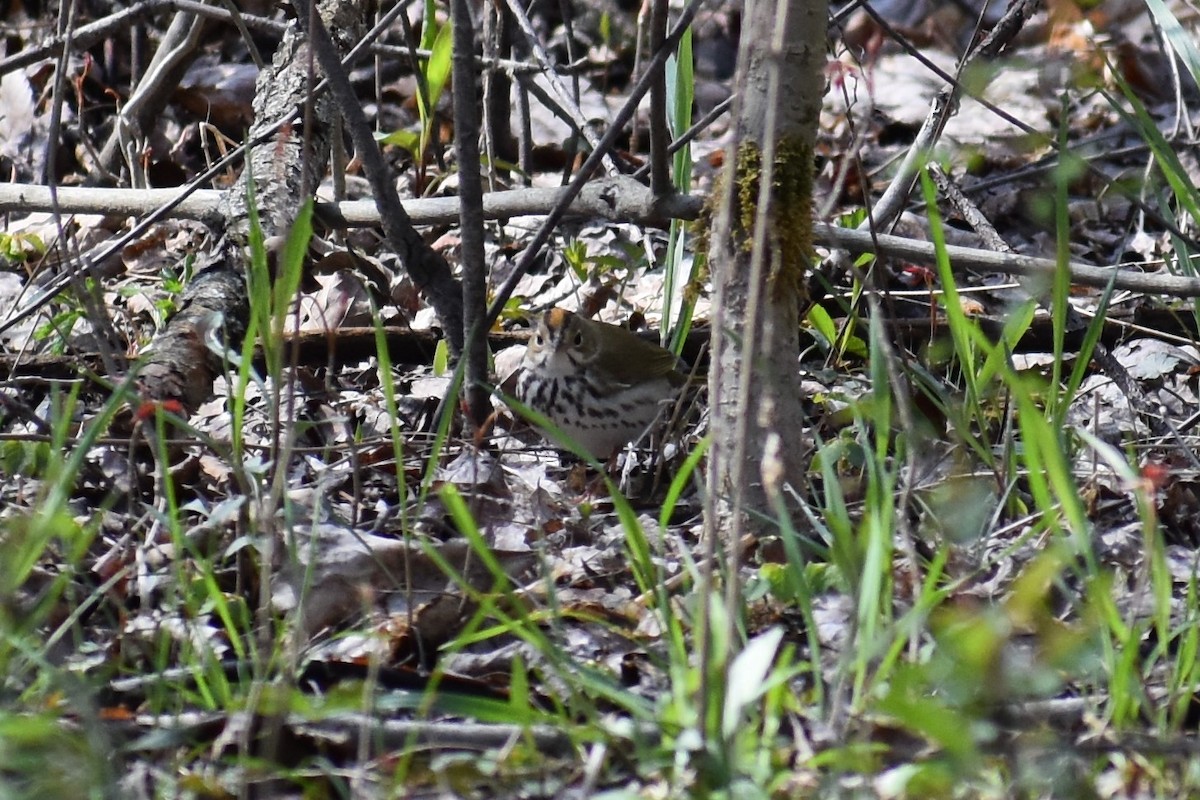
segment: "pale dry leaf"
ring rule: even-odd
[[[32,136],[37,117],[33,91],[23,71],[15,70],[0,77],[0,156],[16,161],[25,161],[22,149]]]
[[[1132,377],[1143,381],[1160,379],[1181,369],[1194,366],[1198,363],[1194,348],[1185,348],[1156,339],[1142,338],[1123,343],[1113,349],[1113,355],[1129,372]]]
[[[388,613],[402,613],[411,604],[420,605],[455,589],[453,582],[417,542],[380,536],[335,523],[318,523],[305,535],[296,532],[295,560],[280,569],[272,584],[272,603],[280,611],[297,613],[304,630],[311,634],[356,614],[386,606]],[[452,568],[472,585],[482,590],[491,589],[494,579],[478,555],[462,540],[428,543]],[[519,576],[533,566],[535,559],[531,553],[511,553],[494,549],[492,553],[514,583],[520,584]]]

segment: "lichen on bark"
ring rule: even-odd
[[[812,208],[812,147],[801,137],[784,136],[777,142],[771,174],[772,185],[767,234],[768,259],[771,269],[768,286],[776,297],[794,293],[798,299],[803,299],[806,274],[813,255],[811,214]],[[754,227],[759,211],[758,202],[762,177],[762,151],[756,143],[744,142],[738,148],[735,179],[736,184],[735,201],[737,205],[731,217],[738,221],[731,233],[735,246],[749,253],[754,243]]]

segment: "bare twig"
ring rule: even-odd
[[[667,149],[667,155],[673,155],[692,141],[715,121],[728,112],[732,106],[737,95],[734,93],[717,105],[678,137],[671,142]],[[648,162],[633,173],[633,177],[641,179],[648,175],[652,166]]]
[[[843,229],[818,222],[814,227],[814,241],[820,244],[844,249],[852,253],[873,253],[910,260],[915,263],[936,264],[936,251],[934,243],[863,231]],[[1016,254],[1002,253],[947,245],[946,252],[955,268],[969,268],[1007,274],[1051,278],[1060,266],[1054,260]],[[1200,297],[1200,279],[1172,275],[1150,274],[1118,269],[1114,284],[1116,288],[1183,298]],[[1113,268],[1070,263],[1068,267],[1072,283],[1099,288],[1105,288],[1112,279]]]
[[[978,233],[987,247],[998,252],[1013,252],[1011,247],[1004,241],[991,223],[977,206],[965,196],[958,184],[936,163],[930,163],[929,168],[930,176],[943,197],[947,199],[967,224]]]
[[[50,280],[39,295],[0,323],[0,334],[32,316],[66,289],[77,275],[88,272],[111,257],[163,219],[216,176],[242,159],[247,150],[266,141],[295,120],[301,109],[297,108],[290,114],[283,115],[251,136],[248,141],[230,151],[185,186],[178,189],[163,190],[157,194],[152,190],[139,190],[157,198],[158,205],[145,209],[146,215],[123,234],[115,237],[94,250],[86,257],[76,258]],[[35,207],[57,214],[59,206],[55,200],[57,188],[37,186],[18,189],[18,197],[23,197],[25,192],[40,199]],[[217,207],[225,192],[215,192],[212,200],[202,204],[207,210],[193,217],[219,226],[225,222],[224,214]],[[343,64],[351,64],[389,21],[389,15],[384,15],[379,24],[343,59]],[[177,3],[192,10],[210,8],[185,0],[173,0],[167,7]],[[63,44],[75,41],[60,34],[55,52],[62,53]],[[327,84],[323,81],[313,89],[313,95],[319,95]],[[131,190],[104,189],[111,196]],[[29,210],[35,206],[17,205],[9,210]],[[255,27],[255,21],[247,17],[248,27]],[[222,9],[211,9],[221,14],[229,15]],[[58,136],[52,136],[50,141],[58,141]],[[187,204],[198,211],[197,204]],[[157,7],[153,2],[146,7]]]
[[[932,107],[899,169],[896,177],[872,210],[870,218],[863,226],[884,230],[898,214],[908,198],[920,169],[928,161],[928,156],[950,117],[956,112],[962,89],[956,78],[948,81],[946,86],[935,97]],[[958,73],[978,56],[997,52],[1017,33],[1037,2],[1019,1],[1011,5],[1003,18],[984,41],[959,62]],[[867,4],[868,13],[874,12]],[[879,17],[873,14],[878,22]]]
[[[195,58],[206,21],[205,17],[189,12],[176,13],[146,72],[127,101],[120,109],[112,131],[100,154],[100,168],[110,172],[116,171],[119,156],[123,156],[133,185],[140,188],[147,185],[145,173],[140,157],[147,125],[160,113],[187,68]]]
[[[490,412],[489,393],[485,385],[488,379],[486,328],[476,324],[487,311],[487,272],[484,260],[484,225],[479,145],[479,112],[476,102],[476,75],[473,58],[474,34],[469,0],[452,0],[453,52],[452,62],[453,78],[454,144],[458,169],[459,187],[458,191],[462,271],[463,333],[472,333],[465,341],[465,393],[471,426],[481,426]]]
[[[583,137],[593,151],[601,150],[600,145],[601,140],[591,129],[589,122],[575,100],[563,84],[556,65],[538,37],[522,5],[514,0],[509,0],[508,6],[515,20],[525,34],[535,58],[542,67],[556,102],[550,103],[550,107],[557,105],[566,112],[566,118],[571,126],[579,136]],[[620,174],[620,170],[611,155],[607,152],[609,148],[603,148],[604,158],[610,175]]]
[[[94,46],[117,31],[127,28],[136,20],[162,10],[185,12],[232,24],[238,27],[282,36],[287,27],[286,23],[264,17],[242,13],[234,13],[227,9],[190,0],[142,0],[142,1],[80,28],[71,39],[73,47],[82,50]],[[0,76],[58,55],[62,50],[65,40],[63,36],[56,36],[40,46],[24,49],[0,60]],[[541,73],[541,65],[516,60],[475,56],[476,64],[481,67],[494,67],[512,74]],[[372,53],[393,59],[411,54],[421,59],[428,59],[433,54],[429,50],[372,42],[369,46]],[[590,66],[586,61],[558,66],[559,72],[565,74],[577,72]],[[385,17],[390,18],[398,11],[404,9],[404,4],[396,4]],[[374,37],[367,37],[365,41],[371,41]]]
[[[69,38],[60,34],[40,46],[28,48],[0,60],[0,75],[4,74],[58,55],[69,41],[72,47],[83,50],[96,45],[115,32],[129,27],[135,20],[162,9],[171,9],[233,22],[233,16],[228,10],[214,7],[190,0],[144,0],[80,28]],[[281,23],[250,15],[242,15],[245,25],[251,28],[281,32],[284,27]]]
[[[649,129],[650,145],[651,188],[655,195],[667,195],[671,189],[668,150],[670,135],[668,125],[667,106],[668,102],[665,70],[657,70],[650,91]],[[665,37],[667,30],[667,0],[652,0],[649,36],[652,46],[657,46]]]

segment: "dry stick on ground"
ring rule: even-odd
[[[382,719],[377,715],[346,713],[313,720],[311,715],[293,714],[279,721],[299,739],[338,742],[348,740],[369,742],[374,755],[417,748],[426,753],[442,749],[459,753],[466,751],[495,752],[511,745],[514,740],[526,741],[541,754],[560,758],[572,752],[573,744],[567,731],[546,725],[520,725],[469,723],[460,721],[435,722]],[[246,728],[255,728],[243,711],[230,714],[185,712],[166,715],[140,714],[132,718],[104,723],[103,730],[119,739],[135,740],[148,751],[156,750],[161,742],[170,742],[167,748],[178,748],[182,742],[197,744],[212,742],[219,732],[232,727],[231,717],[244,717]],[[646,730],[646,736],[659,732]]]
[[[146,215],[125,233],[117,236],[68,264],[47,283],[42,293],[0,323],[1,334],[33,315],[67,288],[76,275],[91,272],[121,251],[125,246],[145,233],[158,221],[171,217],[172,210],[185,205],[197,211],[195,216],[183,214],[177,216],[215,222],[223,221],[223,217],[217,207],[223,192],[209,191],[201,211],[196,203],[186,204],[187,198],[208,181],[241,158],[245,148],[241,146],[224,157],[186,186],[179,189],[151,190],[86,189],[86,201],[80,205],[95,208],[99,214],[105,205],[104,196],[136,198],[143,202],[135,202],[124,208],[131,215]],[[37,185],[0,184],[0,194],[5,195],[6,201],[1,201],[8,212],[41,210],[53,213],[57,207],[61,213],[88,213],[79,211],[80,203],[68,208],[67,204],[53,202],[55,193],[50,187]],[[283,121],[256,137],[255,144],[266,138],[283,125]],[[67,190],[58,190],[57,194],[69,193],[73,196],[82,189],[74,188]]]
[[[1072,283],[1102,289],[1112,281],[1115,288],[1181,298],[1200,297],[1200,279],[1166,274],[1148,274],[1136,271],[1072,263],[1067,264]],[[814,239],[817,243],[842,249],[855,254],[869,253],[909,260],[915,263],[937,264],[937,251],[934,243],[863,231],[844,229],[818,222],[814,229]],[[1010,254],[946,245],[945,252],[956,268],[968,268],[1014,275],[1052,277],[1061,268],[1055,260],[1016,254]]]
[[[1093,162],[1102,158],[1112,160],[1150,152],[1150,146],[1145,142],[1107,150],[1093,155],[1078,155],[1077,151],[1099,144],[1104,139],[1123,134],[1120,130],[1110,129],[1105,132],[1074,141],[1069,149],[1059,149],[1057,140],[1047,142],[1057,150],[1050,155],[1005,174],[978,180],[961,189],[967,195],[982,193],[997,187],[1013,184],[1032,176],[1046,173],[1058,168],[1067,159],[1081,166],[1104,183],[1105,191],[1112,190],[1129,202],[1148,219],[1195,250],[1200,250],[1200,240],[1183,230],[1172,220],[1166,217],[1136,194],[1121,191],[1115,180]],[[1151,170],[1153,159],[1147,161],[1145,170]],[[921,208],[924,203],[917,203],[914,208]]]
[[[232,24],[240,29],[250,29],[283,36],[289,24],[265,17],[240,12],[189,0],[143,0],[133,5],[80,28],[70,39],[76,49],[85,50],[99,43],[116,31],[124,29],[140,18],[164,10],[173,10]],[[0,60],[0,76],[55,56],[61,52],[66,38],[59,35],[36,47],[30,47]],[[539,65],[513,60],[475,56],[478,66],[491,66],[513,74],[540,73],[543,69]],[[370,52],[390,58],[413,56],[427,60],[433,54],[428,50],[372,42]],[[559,73],[574,73],[591,66],[585,60],[581,62],[558,67]],[[390,18],[405,5],[400,4],[387,14]],[[254,54],[252,43],[247,42],[248,46]]]
[[[71,266],[55,278],[36,299],[0,324],[0,332],[7,330],[35,313],[67,287],[73,275],[109,258],[179,206],[183,217],[198,219],[218,226],[225,218],[216,201],[224,193],[201,190],[191,202],[186,199],[215,175],[240,158],[246,149],[243,145],[227,155],[183,189],[159,190],[133,190],[107,189],[77,194],[80,190],[73,188],[62,210],[70,212],[89,205],[99,210],[108,204],[102,199],[107,196],[123,214],[149,214],[129,231],[94,251],[91,258]],[[18,186],[6,184],[0,187],[0,205],[11,211],[42,209],[49,211],[54,208],[50,191],[44,186]],[[251,144],[258,145],[295,119],[294,114],[279,119],[253,137]],[[135,15],[122,14],[108,21],[99,29],[93,28],[88,36],[102,36],[109,31],[112,24],[124,24]],[[421,273],[407,256],[409,248],[397,247],[394,240],[393,245],[413,274],[414,280],[421,286]],[[393,205],[400,213],[388,214],[387,191],[377,193],[384,208],[384,220],[404,215],[397,197]],[[169,3],[149,3],[137,8],[142,11],[159,7],[195,7],[195,3],[173,2]],[[29,61],[6,60],[0,63],[12,69],[37,60],[44,54],[40,53]],[[434,296],[432,302],[444,321],[454,317]],[[260,27],[265,23],[259,18],[246,17],[249,27]],[[58,41],[44,50],[48,53],[61,51],[63,41]],[[229,18],[227,13],[201,6],[213,16]],[[345,60],[351,63],[360,49],[356,48]],[[439,286],[445,281],[435,275],[431,280]],[[526,67],[515,62],[507,62],[501,66]],[[452,348],[461,334],[452,334]],[[369,35],[363,41],[364,46],[374,38]],[[270,30],[278,29],[277,23],[270,22]],[[324,88],[322,83],[314,91],[319,92]],[[478,63],[490,63],[482,58]],[[405,241],[402,235],[395,241]]]
[[[260,131],[252,133],[250,140],[229,152],[185,186],[177,189],[154,190],[102,189],[89,190],[69,189],[68,193],[85,192],[77,197],[98,198],[140,197],[154,199],[144,206],[133,203],[124,208],[118,201],[115,206],[127,215],[144,216],[128,231],[95,248],[91,253],[76,259],[51,279],[38,296],[0,323],[1,334],[36,313],[68,287],[76,275],[91,272],[145,233],[157,222],[168,217],[176,207],[194,209],[196,214],[181,214],[189,218],[197,219],[218,228],[226,224],[228,217],[226,192],[199,190],[216,176],[241,159],[247,150],[269,140],[284,127],[294,122],[300,110],[299,106],[290,113],[281,115]],[[43,210],[51,213],[60,208],[68,212],[66,205],[55,202],[54,191],[48,187],[0,184],[1,204],[9,211]],[[361,51],[388,22],[390,13],[346,56],[345,63],[353,63]],[[208,198],[198,203],[186,201],[194,193]],[[313,90],[314,96],[322,93],[327,83],[321,81]],[[104,203],[102,199],[92,207],[103,214]],[[64,42],[58,41],[59,52]]]
[[[154,212],[156,220],[166,217],[195,220],[216,226],[223,222],[218,203],[223,191],[187,188],[133,190],[63,187],[58,190],[59,207],[67,214],[99,214],[140,217]],[[567,215],[596,217],[614,221],[664,226],[672,219],[696,219],[705,201],[698,195],[674,195],[654,198],[646,186],[629,176],[588,181],[566,210]],[[542,187],[491,192],[483,196],[485,218],[493,219],[546,214],[560,202],[568,190],[560,187]],[[318,202],[316,209],[319,218],[333,227],[368,227],[381,225],[380,213],[374,200]],[[0,183],[0,213],[27,213],[53,210],[48,186]],[[403,205],[414,225],[452,225],[458,218],[458,200],[454,197],[406,199]],[[227,166],[232,159],[226,157],[217,167]],[[121,247],[131,240],[124,236]],[[204,177],[211,177],[213,170],[208,170]],[[137,235],[146,231],[140,226]]]
[[[189,0],[145,0],[80,28],[69,39],[72,45],[80,50],[85,50],[101,42],[115,32],[126,28],[139,18],[160,10],[171,9],[219,19],[232,21],[233,15],[227,10],[213,7]],[[0,60],[0,75],[25,67],[60,54],[69,38],[60,33],[42,45],[23,50]],[[277,31],[281,31],[283,27],[280,23],[246,15],[247,27]]]
[[[974,202],[967,198],[956,182],[945,173],[940,164],[934,162],[929,165],[930,176],[941,194],[948,200],[967,224],[979,235],[986,246],[996,252],[1012,253],[1016,252],[1002,238],[994,227]]]
[[[909,54],[947,84],[940,95],[953,99],[953,103],[935,101],[930,113],[910,148],[909,158],[923,141],[930,151],[935,138],[928,127],[936,116],[956,107],[958,97],[967,91],[957,78],[944,72],[921,53],[919,49],[897,31],[869,4],[863,4],[864,9],[885,32]],[[963,60],[958,71],[969,61],[980,55],[995,55],[1009,43],[1019,29],[1013,27],[1021,24],[1036,10],[1037,0],[1022,0],[1011,6],[986,39]],[[971,98],[987,110],[1053,150],[1053,154],[1045,159],[1050,169],[1069,155],[1054,137],[1049,137],[981,96],[972,93]],[[1134,193],[1121,193],[1127,199],[1151,220],[1196,249],[1200,249],[1200,242]],[[1086,159],[1080,159],[1083,167],[1108,187],[1112,187],[1116,180]],[[978,187],[970,187],[968,191],[1010,180],[1012,176],[1003,176],[999,180],[983,179]],[[876,229],[883,229],[891,218],[876,210]],[[886,200],[886,195],[876,207],[897,213]],[[896,187],[907,166],[903,165],[891,186]],[[895,198],[901,206],[908,199],[906,194]],[[907,181],[910,189],[916,176],[914,172]],[[915,160],[911,166],[920,166]]]
[[[317,101],[315,110],[308,110],[320,93],[311,69],[311,51],[295,28],[287,32],[274,56],[270,70],[259,82],[254,107],[256,120],[292,119],[297,105],[306,106],[302,140],[282,130],[270,147],[254,150],[247,166],[248,181],[253,180],[260,211],[258,218],[266,235],[276,237],[290,229],[324,171],[333,124],[333,102],[327,99]],[[198,325],[182,313],[172,318],[153,346],[142,367],[139,383],[144,398],[182,401],[187,408],[195,407],[197,393],[208,393],[196,381],[210,386],[212,375],[224,365],[215,364],[205,377],[194,369],[196,363],[207,363],[204,337],[191,333]],[[364,23],[356,6],[344,3],[326,10],[338,23],[339,42],[351,61],[373,37],[361,35]],[[243,241],[249,230],[249,201],[240,186],[223,194],[218,205],[232,240]],[[208,308],[209,312],[221,311],[230,325],[246,315],[244,296],[240,305],[234,301],[222,308]],[[284,438],[283,451],[272,459],[277,463],[286,463],[290,440]],[[241,284],[241,272],[235,268],[222,269],[216,274],[227,274]],[[198,346],[203,350],[193,358],[179,358],[176,354]],[[237,254],[227,259],[231,265],[241,263]],[[197,279],[213,277],[210,271]],[[376,30],[387,23],[382,19]]]
[[[206,17],[219,22],[228,22],[237,26],[282,36],[289,24],[257,15],[232,12],[228,9],[189,0],[144,0],[78,29],[70,39],[76,49],[85,50],[99,43],[116,31],[125,29],[136,20],[164,10],[172,10]],[[0,60],[0,76],[55,56],[62,51],[66,38],[60,35],[36,47],[27,48]],[[476,56],[479,66],[493,66],[514,74],[542,72],[540,65],[506,59],[492,59]],[[377,43],[371,43],[370,52],[390,58],[406,57],[412,54],[424,60],[432,56],[431,51]],[[560,73],[573,73],[591,67],[585,60],[578,63],[557,67]],[[404,5],[400,4],[393,9],[403,9]]]
[[[955,78],[936,95],[931,109],[891,184],[871,210],[868,220],[860,228],[882,230],[897,216],[908,199],[921,168],[927,161],[935,142],[939,139],[947,121],[956,111],[962,87]],[[967,65],[978,57],[998,54],[1012,39],[1036,9],[1037,0],[1017,0],[1008,9],[989,35],[960,61],[958,68],[959,75]],[[866,9],[876,21],[887,27],[886,21],[879,17],[870,6],[866,4]]]

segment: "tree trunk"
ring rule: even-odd
[[[737,536],[747,528],[760,533],[767,527],[754,512],[772,513],[784,482],[799,486],[802,475],[803,431],[798,372],[798,324],[812,251],[812,205],[813,149],[824,84],[822,72],[826,56],[826,0],[747,0],[737,70],[736,150],[729,153],[709,250],[716,300],[710,379],[712,444],[708,480],[711,496],[709,531]]]

